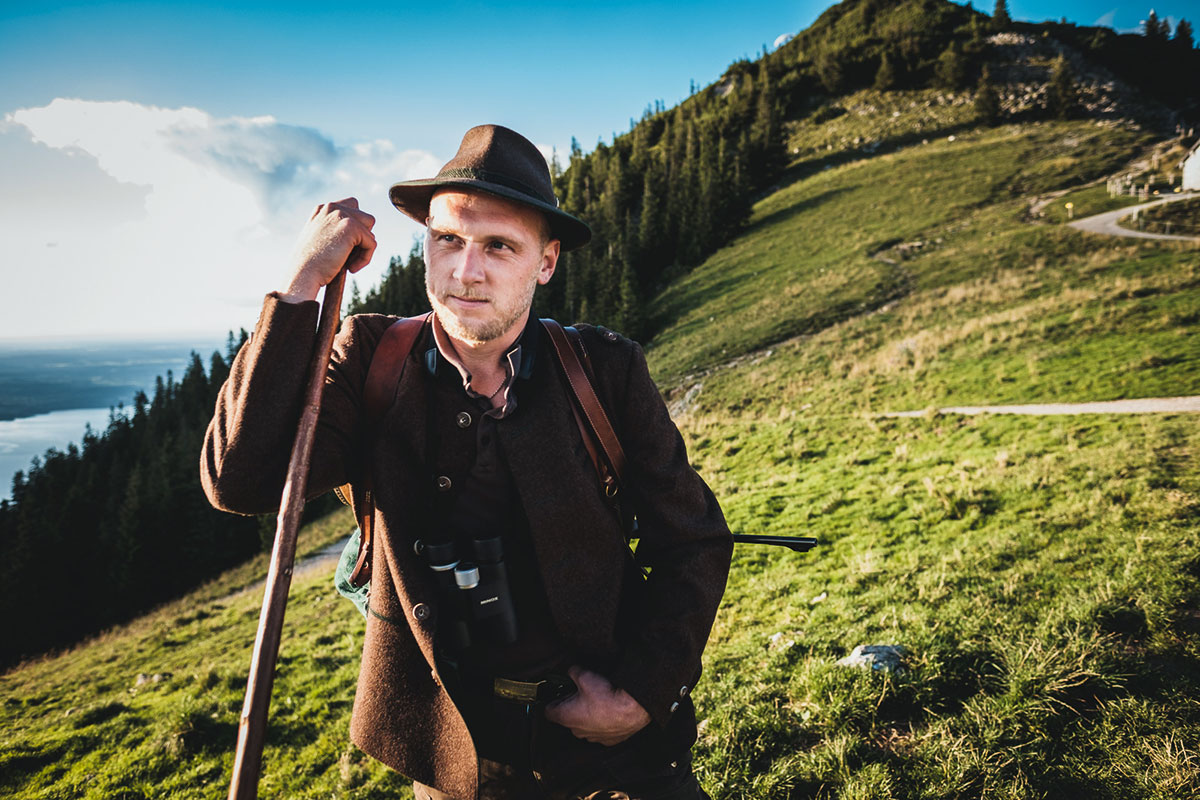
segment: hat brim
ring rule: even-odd
[[[482,180],[461,178],[431,178],[396,183],[389,189],[389,199],[398,210],[424,226],[428,217],[430,202],[435,191],[440,188],[455,187],[487,193],[528,206],[544,213],[550,225],[551,237],[560,241],[562,251],[574,250],[587,244],[592,239],[592,231],[586,223],[556,207],[515,189]]]

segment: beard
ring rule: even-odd
[[[427,297],[442,326],[451,337],[472,345],[479,345],[493,341],[505,335],[516,325],[530,308],[537,284],[536,275],[507,304],[483,293],[468,289],[460,284],[435,288],[432,284],[427,269],[425,279]],[[452,296],[467,299],[489,300],[489,304],[481,309],[485,314],[481,317],[460,316],[445,303]]]

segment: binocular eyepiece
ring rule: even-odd
[[[510,591],[507,571],[503,558],[502,537],[497,537],[471,540],[468,546],[470,560],[460,560],[456,543],[452,541],[424,545],[424,553],[427,563],[435,574],[439,590],[452,613],[453,620],[450,635],[453,645],[461,651],[475,644],[502,645],[512,644],[517,639],[517,621]]]

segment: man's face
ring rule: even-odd
[[[504,337],[525,323],[536,286],[548,282],[554,271],[559,253],[559,240],[547,240],[548,226],[542,214],[532,208],[485,193],[454,190],[439,190],[431,200],[425,246],[426,287],[429,300],[443,327],[452,337],[470,344],[482,344]]]

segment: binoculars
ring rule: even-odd
[[[423,550],[427,563],[435,575],[439,591],[451,611],[448,635],[455,649],[462,651],[476,645],[504,646],[516,642],[518,627],[510,590],[501,537],[471,540],[467,545],[469,560],[460,560],[458,551],[460,546],[453,541],[425,544]]]

